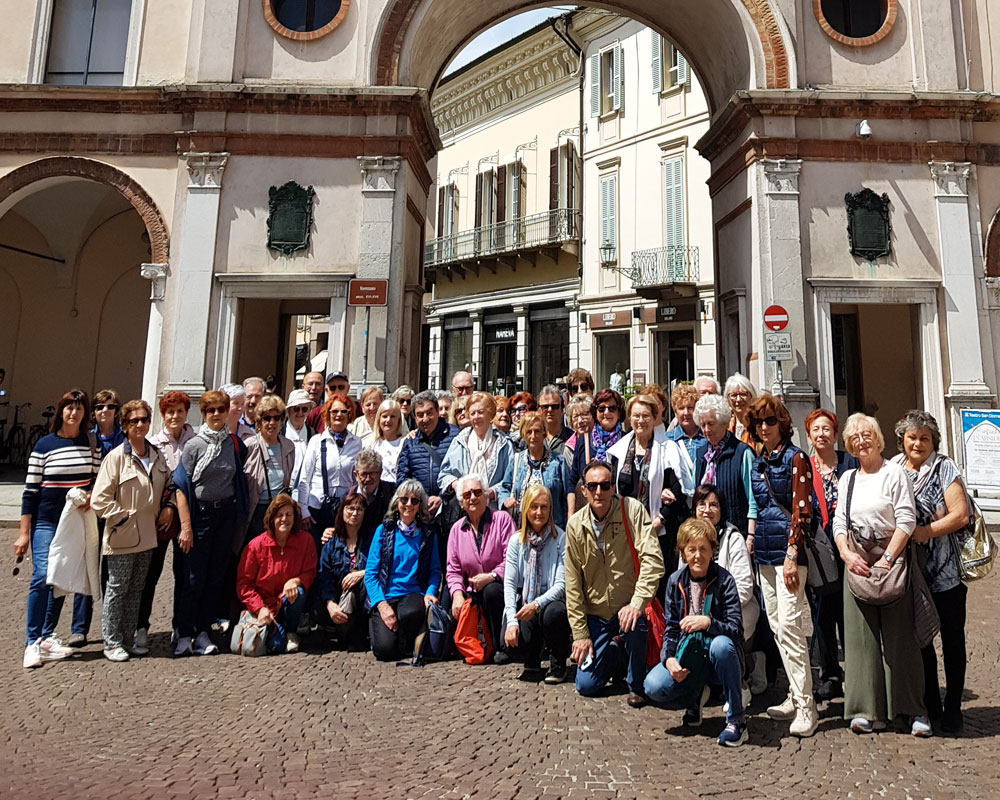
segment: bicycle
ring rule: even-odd
[[[4,436],[4,429],[8,420],[6,419],[0,421],[0,461],[6,461],[10,466],[25,468],[29,452],[27,448],[27,431],[24,424],[19,421],[20,411],[31,406],[30,402],[12,405],[9,401],[0,401],[0,406],[12,406],[14,410],[13,422],[8,432]]]
[[[39,440],[47,434],[51,428],[51,419],[55,413],[55,407],[50,405],[46,409],[42,414],[44,421],[43,423],[32,425],[28,433],[25,451],[25,464],[33,451]]]

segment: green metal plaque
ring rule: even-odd
[[[280,187],[271,186],[269,190],[269,215],[267,220],[268,236],[267,245],[269,249],[276,250],[287,256],[296,251],[309,248],[315,191],[312,186],[306,188],[291,180]]]
[[[851,254],[870,262],[889,255],[891,251],[891,225],[889,211],[889,199],[887,194],[878,195],[870,189],[865,188],[856,193],[845,194],[845,202],[848,215],[848,230]]]

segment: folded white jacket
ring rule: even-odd
[[[66,502],[49,548],[47,583],[53,587],[55,595],[76,594],[90,595],[96,600],[101,600],[100,563],[100,535],[98,530],[96,514],[88,508],[85,512],[82,508],[86,502],[86,492],[78,487],[68,491]]]

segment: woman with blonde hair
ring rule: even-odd
[[[544,485],[551,493],[551,512],[555,524],[564,527],[567,521],[568,495],[573,492],[569,477],[569,469],[565,458],[546,447],[546,427],[543,413],[535,411],[526,413],[522,418],[519,427],[520,438],[526,444],[523,449],[514,453],[508,464],[498,495],[498,503],[513,516],[516,524],[521,523],[524,510],[524,496],[527,489],[534,485]]]
[[[375,415],[374,430],[362,440],[364,447],[370,447],[381,456],[383,466],[382,479],[390,483],[396,483],[397,464],[402,444],[404,440],[405,427],[400,403],[393,399],[387,399],[381,403]]]
[[[363,440],[374,431],[376,423],[376,414],[385,398],[380,387],[370,386],[361,393],[360,402],[361,415],[349,423],[348,430]]]
[[[545,486],[537,483],[528,486],[522,499],[523,515],[519,535],[511,538],[507,547],[504,578],[504,610],[503,614],[504,640],[508,651],[517,650],[525,662],[520,680],[531,680],[541,674],[540,660],[543,647],[547,647],[550,658],[544,682],[553,686],[566,679],[566,661],[571,647],[571,635],[565,602],[564,557],[566,533],[552,522],[552,495]]]

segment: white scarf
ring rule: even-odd
[[[496,442],[495,429],[491,425],[487,430],[485,437],[481,441],[473,429],[470,429],[467,445],[470,453],[470,473],[478,475],[482,480],[482,486],[487,487],[492,485],[489,472],[489,461],[493,446]]]
[[[206,468],[221,452],[223,443],[230,435],[227,425],[218,431],[213,431],[206,423],[202,423],[196,435],[207,442],[208,446],[206,450],[201,456],[195,466],[194,472],[191,478],[192,483],[198,481]]]

